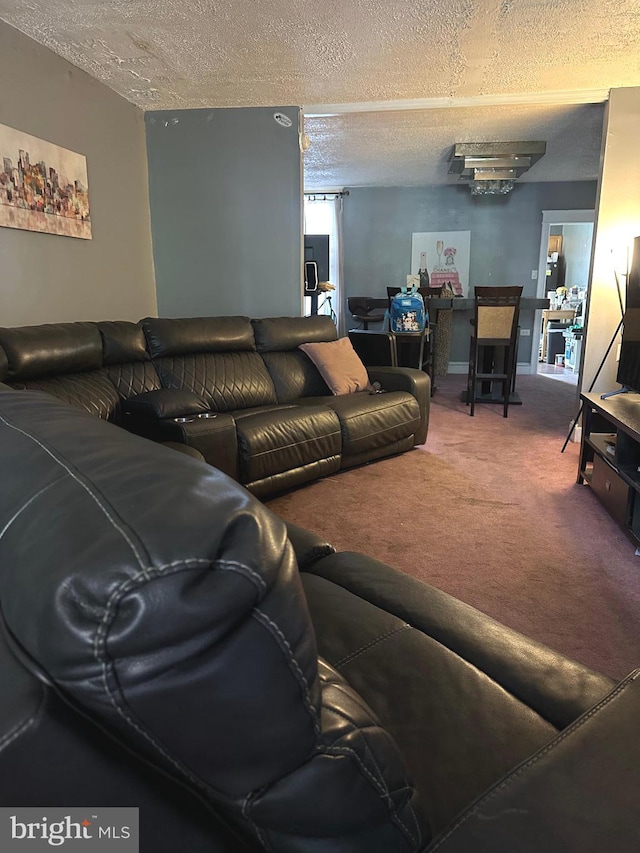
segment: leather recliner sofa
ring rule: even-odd
[[[637,802],[640,795],[640,680],[635,673],[618,684],[512,631],[449,596],[358,553],[338,553],[311,534],[287,526],[241,486],[213,467],[148,441],[38,392],[0,392],[0,685],[0,805],[15,807],[128,806],[140,808],[142,853],[236,853],[265,850],[275,853],[457,853],[638,851]]]
[[[12,387],[45,391],[87,411],[155,440],[189,446],[261,498],[349,467],[412,448],[426,440],[429,408],[429,376],[417,370],[384,367],[368,369],[371,382],[379,382],[386,393],[374,395],[366,391],[334,397],[312,361],[299,348],[299,344],[336,341],[336,327],[328,316],[255,319],[241,317],[176,319],[148,318],[136,324],[122,321],[58,324],[0,329],[0,346],[4,351],[4,373],[0,363],[0,378]]]

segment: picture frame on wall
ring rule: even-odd
[[[438,232],[413,232],[412,237],[411,274],[419,274],[425,263],[431,287],[450,286],[454,296],[467,296],[469,288],[470,249],[471,231],[440,231]]]
[[[5,227],[92,240],[92,230],[86,157],[75,152],[8,126],[0,124],[0,227]]]

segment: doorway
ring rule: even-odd
[[[320,294],[316,301],[315,313],[328,314],[335,322],[340,335],[345,335],[345,308],[346,302],[343,291],[342,282],[342,213],[343,197],[348,191],[316,194],[304,193],[304,235],[328,235],[329,240],[328,276],[326,281],[320,283]],[[308,315],[313,309],[311,297],[305,296],[304,303],[304,314]],[[330,286],[323,290],[322,284]]]
[[[595,215],[594,210],[565,210],[561,211],[543,211],[538,274],[537,297],[550,299],[550,308],[542,311],[535,321],[533,331],[535,344],[532,348],[531,372],[576,386],[579,385],[584,315],[588,290]]]

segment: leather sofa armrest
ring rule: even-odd
[[[297,561],[299,570],[303,571],[319,559],[335,552],[335,548],[322,537],[306,529],[285,520],[289,540],[293,546]]]
[[[123,402],[123,411],[127,414],[137,416],[161,419],[192,415],[209,411],[209,407],[203,399],[193,392],[182,389],[155,389],[137,395],[128,399]]]
[[[419,405],[422,418],[420,426],[415,437],[415,444],[422,444],[426,441],[430,407],[431,380],[428,374],[414,368],[390,367],[367,367],[370,383],[379,382],[383,390],[392,391],[407,391],[415,397]]]
[[[170,418],[162,418],[126,413],[122,423],[124,428],[136,434],[163,444],[180,444],[194,449],[209,464],[219,469],[233,478],[238,480],[238,458],[236,429],[233,417],[227,413],[211,413],[206,411],[202,413]]]
[[[162,445],[170,449],[172,449],[185,454],[200,461],[206,462],[204,455],[194,447],[177,442],[168,441],[166,442],[162,442]]]
[[[564,729],[594,705],[615,686],[615,682],[498,622],[475,608],[428,584],[406,575],[368,556],[354,552],[339,552],[321,560],[309,567],[308,572],[329,580],[421,631],[484,673],[558,729]]]
[[[458,820],[455,825],[432,843],[427,849],[441,853],[485,853],[512,850],[522,853],[565,853],[570,850],[593,853],[609,850],[619,853],[632,853],[638,849],[639,836],[637,810],[640,799],[640,739],[637,734],[640,711],[640,669],[626,678],[598,703],[537,753],[519,766],[476,801]]]

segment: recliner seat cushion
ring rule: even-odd
[[[310,479],[317,476],[317,466],[322,462],[326,474],[339,469],[340,462],[341,442],[340,425],[335,413],[326,407],[316,406],[294,407],[289,406],[260,412],[237,418],[236,425],[240,470],[240,481],[250,487],[255,494],[255,485],[287,472],[307,471]]]
[[[342,466],[366,461],[367,455],[379,452],[387,453],[390,445],[398,445],[399,449],[408,449],[420,424],[420,412],[418,404],[414,396],[402,390],[382,393],[358,392],[353,394],[318,398],[301,398],[295,401],[297,405],[323,405],[332,409],[339,418],[342,437]]]

